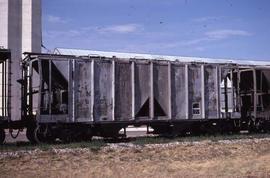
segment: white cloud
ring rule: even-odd
[[[201,17],[193,19],[192,20],[192,21],[200,23],[211,21],[215,21],[220,20],[226,18],[223,16],[207,16],[205,17]]]
[[[48,22],[53,23],[67,23],[67,20],[64,19],[58,16],[50,15],[48,15],[48,19],[47,17]]]
[[[201,38],[200,38],[186,41],[181,43],[182,44],[185,46],[189,46],[198,44],[204,41],[209,41],[209,39],[205,37]]]
[[[207,50],[206,44],[208,47],[209,45],[210,44],[219,41],[229,39],[233,37],[247,37],[252,35],[253,34],[247,31],[241,30],[224,29],[222,30],[218,30],[206,32],[200,37],[195,39],[179,41],[172,41],[169,43],[162,44],[161,46],[166,49],[181,48],[190,49],[201,52]]]
[[[207,32],[205,33],[206,37],[210,39],[211,40],[218,40],[225,39],[229,38],[233,36],[251,36],[252,34],[246,31],[242,30],[237,30],[226,29],[222,30],[219,30]]]
[[[97,33],[132,33],[141,31],[143,29],[141,25],[135,24],[126,24],[124,25],[119,25],[109,26],[101,28],[102,27],[92,26],[80,27],[76,29],[56,30],[50,30],[44,31],[44,36],[47,38],[53,39],[56,38],[70,38],[79,37],[84,39],[89,37],[90,34],[95,35],[96,37]],[[61,18],[51,17],[50,16],[50,21],[55,23],[60,22],[63,20]]]
[[[224,30],[219,30],[211,31],[204,33],[203,37],[195,39],[182,42],[180,43],[184,46],[190,46],[199,44],[203,42],[208,42],[213,41],[224,40],[233,37],[237,37],[243,36],[241,37],[249,36],[253,35],[250,32],[242,30],[222,29]]]
[[[98,28],[98,32],[104,33],[102,32],[122,33],[133,33],[139,31],[140,31],[142,30],[142,26],[138,24],[123,24],[121,25],[114,25],[101,28]]]
[[[77,30],[71,30],[63,31],[51,30],[49,31],[44,31],[44,36],[47,38],[53,39],[58,38],[70,38],[79,37],[81,34],[81,32]]]
[[[200,46],[193,48],[197,51],[201,51],[199,52],[205,51],[206,48],[201,46]]]

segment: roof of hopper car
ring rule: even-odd
[[[210,58],[190,57],[177,56],[159,55],[146,54],[132,53],[112,52],[100,51],[81,49],[77,49],[59,48],[55,48],[54,53],[55,54],[64,55],[85,56],[92,56],[105,57],[109,58],[114,57],[126,59],[138,59],[159,60],[177,61],[184,62],[193,62],[214,63],[218,63],[246,65],[270,66],[270,61],[250,60],[229,59],[216,59]]]

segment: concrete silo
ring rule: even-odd
[[[20,119],[21,97],[20,84],[16,81],[21,78],[20,62],[23,56],[22,55],[23,52],[41,52],[41,43],[42,37],[41,26],[41,0],[0,0],[0,44],[1,48],[10,49],[11,53],[11,57],[9,71],[11,73],[10,82],[10,102],[11,110],[10,114],[11,120],[16,120]]]

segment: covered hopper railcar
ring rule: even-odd
[[[37,124],[28,128],[28,138],[32,141],[51,141],[57,138],[66,141],[84,139],[89,139],[95,135],[106,137],[118,137],[120,130],[130,125],[139,126],[144,125],[153,128],[155,134],[182,135],[189,133],[237,132],[244,128],[253,131],[265,131],[269,129],[270,90],[270,66],[260,65],[241,64],[233,62],[215,62],[155,59],[150,60],[146,58],[125,58],[114,56],[101,56],[93,55],[85,56],[34,54],[28,54],[23,63],[23,100],[22,107],[24,107],[22,115],[27,118],[34,118]]]
[[[145,125],[152,128],[154,134],[175,136],[189,134],[238,132],[242,130],[248,130],[252,132],[265,132],[270,130],[270,62],[214,60],[199,58],[188,58],[168,56],[142,55],[135,54],[89,51],[85,54],[80,50],[81,55],[45,54],[26,53],[22,63],[22,78],[17,81],[21,84],[21,99],[17,99],[21,104],[21,118],[14,121],[10,118],[11,85],[10,58],[10,51],[1,49],[0,57],[0,142],[4,142],[5,136],[4,129],[9,129],[12,135],[13,129],[20,129],[27,128],[27,138],[32,142],[49,142],[58,139],[66,141],[91,139],[92,136],[115,137],[125,136],[125,128],[132,125],[137,126]],[[120,129],[124,129],[124,134],[119,134]],[[12,101],[17,101],[14,97]]]

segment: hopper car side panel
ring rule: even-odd
[[[115,119],[118,121],[127,121],[132,120],[132,71],[131,73],[132,64],[129,62],[127,62],[120,61],[115,63],[115,113]]]
[[[114,109],[114,103],[113,90],[114,80],[113,82],[115,66],[112,61],[106,60],[99,60],[94,63],[94,118],[96,122],[107,121],[113,121],[114,119],[113,111]]]
[[[171,67],[171,93],[172,115],[172,119],[179,120],[183,119],[187,119],[186,114],[187,107],[185,106],[187,105],[185,97],[186,95],[186,89],[185,91],[186,86],[185,83],[186,85],[185,69],[185,65],[181,64],[172,64]]]
[[[216,66],[209,65],[205,65],[204,70],[204,80],[201,82],[203,82],[205,87],[204,92],[204,99],[205,99],[204,103],[205,107],[205,117],[208,118],[219,118],[218,111],[219,110],[218,105],[218,98],[219,96],[217,94],[219,90],[218,84],[218,67]]]
[[[170,67],[168,63],[163,64],[155,63],[153,66],[153,94],[154,92],[153,97],[154,97],[153,101],[154,113],[154,117],[155,119],[159,119],[166,120],[171,119],[171,92],[171,87],[170,83],[171,77],[171,73],[169,73],[170,69],[169,70]]]
[[[150,119],[151,105],[151,93],[150,86],[151,88],[150,80],[151,82],[150,75],[150,63],[135,63],[134,80],[134,95],[133,97],[135,98],[134,105],[134,116],[136,119],[137,120]]]
[[[93,94],[92,87],[93,83],[91,80],[93,77],[92,65],[92,61],[88,60],[84,60],[86,61],[76,61],[74,76],[75,86],[74,92],[75,100],[75,120],[78,122],[82,122],[93,121],[92,110],[92,100]]]
[[[86,122],[94,123],[125,122],[155,121],[212,119],[226,118],[224,113],[236,110],[231,107],[234,93],[228,90],[228,86],[221,88],[220,81],[228,83],[226,74],[233,69],[223,68],[216,64],[202,64],[176,63],[165,61],[129,60],[123,60],[115,58],[111,59],[102,58],[98,59],[93,58],[88,60],[74,59],[60,60],[56,59],[48,60],[39,59],[40,95],[38,118],[39,122],[63,122],[67,123]],[[228,109],[220,109],[219,107]]]
[[[188,66],[188,99],[189,97],[188,106],[188,118],[191,119],[204,119],[203,115],[202,115],[204,111],[204,104],[202,101],[202,77],[201,72],[202,74],[202,68],[200,65],[194,64]]]

